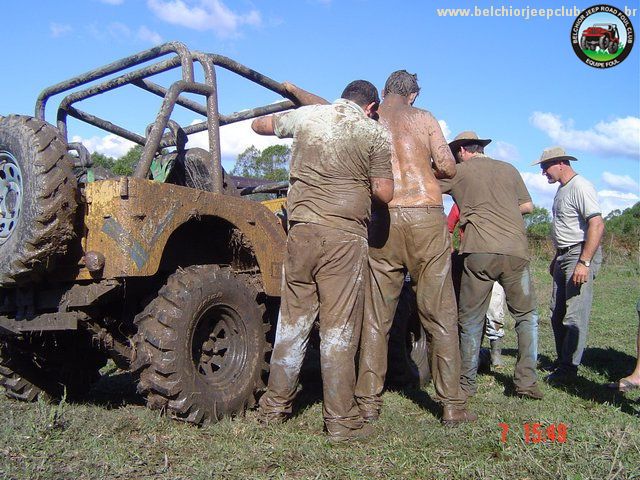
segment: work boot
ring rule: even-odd
[[[490,346],[491,366],[496,369],[500,369],[505,366],[504,361],[501,354],[502,348],[502,338],[498,338],[490,341]]]
[[[376,409],[361,409],[360,414],[365,423],[370,423],[374,422],[378,420],[380,415],[380,410]]]
[[[462,407],[453,405],[445,405],[443,408],[442,424],[447,427],[453,427],[458,425],[464,422],[473,422],[477,421],[478,417],[476,413],[466,409],[466,407]]]
[[[256,417],[259,424],[264,427],[276,425],[279,425],[286,422],[290,418],[289,414],[281,412],[265,412],[259,409]]]
[[[553,386],[558,386],[567,385],[571,384],[575,382],[577,378],[577,369],[566,369],[558,368],[544,378],[544,381],[549,384]]]
[[[544,396],[538,385],[534,383],[531,387],[521,388],[516,387],[516,395],[522,398],[527,398],[537,400],[542,400]]]
[[[332,443],[344,443],[356,441],[360,441],[375,434],[375,430],[373,426],[367,423],[363,423],[361,427],[352,429],[345,428],[335,433],[328,431],[328,440]]]

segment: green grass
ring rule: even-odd
[[[506,338],[508,368],[501,373],[479,376],[479,393],[470,406],[480,414],[479,423],[448,430],[441,427],[429,396],[434,393],[431,384],[423,390],[385,393],[383,415],[376,425],[378,437],[360,445],[330,446],[323,434],[317,376],[300,393],[296,417],[282,426],[259,428],[254,413],[202,428],[171,421],[144,407],[136,398],[128,376],[111,368],[85,403],[49,405],[45,403],[23,404],[0,398],[0,478],[5,479],[241,479],[433,478],[438,479],[630,479],[640,477],[640,393],[622,396],[606,390],[601,384],[627,374],[634,362],[637,321],[634,305],[640,295],[639,268],[629,261],[626,265],[605,265],[597,281],[588,348],[576,387],[559,389],[543,386],[545,399],[538,402],[505,396],[515,360],[515,335],[511,320]],[[551,289],[546,260],[533,262],[541,317],[539,350],[543,359],[554,357],[548,307]],[[563,423],[569,426],[566,443],[524,443],[524,424],[537,422],[546,425]],[[510,425],[507,441],[502,444],[500,422]]]
[[[608,53],[608,51],[604,51],[600,50],[596,51],[590,50],[583,50],[584,54],[590,58],[596,61],[606,62],[612,60],[618,56],[624,48],[624,46],[619,46],[618,51],[613,54]]]

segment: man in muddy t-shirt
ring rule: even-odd
[[[293,138],[289,193],[287,201],[290,228],[288,234],[280,315],[272,357],[268,389],[260,400],[260,419],[265,423],[278,423],[288,418],[297,387],[299,374],[314,320],[319,314],[321,363],[323,386],[323,414],[327,432],[332,441],[347,441],[368,435],[373,430],[363,422],[354,399],[355,375],[355,357],[361,329],[364,288],[367,271],[367,231],[372,199],[385,204],[393,197],[393,179],[390,163],[390,142],[388,132],[374,120],[379,102],[378,92],[370,82],[360,80],[348,84],[340,99],[329,105],[309,105],[287,113],[256,119],[251,126],[258,133]],[[319,103],[320,99],[287,83],[287,88],[302,103]]]
[[[461,161],[456,176],[450,179],[441,180],[442,192],[451,194],[460,210],[460,225],[464,232],[459,251],[464,257],[459,299],[460,349],[462,359],[461,387],[469,397],[475,395],[479,353],[484,327],[484,319],[490,302],[493,285],[497,280],[504,289],[508,308],[515,319],[515,326],[518,342],[518,357],[515,369],[514,379],[516,395],[540,400],[543,395],[537,384],[536,364],[537,359],[538,317],[532,279],[529,266],[529,254],[523,214],[532,212],[533,206],[531,198],[517,169],[508,163],[492,159],[484,154],[484,147],[492,140],[479,138],[475,132],[467,131],[458,135],[450,144],[451,149]]]
[[[391,131],[393,147],[392,163],[395,191],[392,202],[373,211],[369,235],[370,295],[366,297],[356,397],[364,418],[373,421],[379,416],[386,373],[389,333],[405,276],[407,271],[416,292],[418,312],[421,323],[432,339],[430,346],[432,376],[438,400],[443,404],[442,423],[450,425],[477,420],[477,415],[465,409],[465,399],[459,388],[460,360],[455,296],[451,276],[450,241],[443,209],[441,192],[436,177],[452,177],[456,171],[455,162],[437,121],[431,113],[412,106],[419,92],[416,76],[402,70],[390,74],[383,92],[383,101],[379,110],[380,122]]]

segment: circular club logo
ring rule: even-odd
[[[595,68],[609,68],[620,64],[629,54],[633,46],[634,38],[634,30],[630,20],[624,11],[609,5],[595,5],[584,10],[580,13],[573,24],[571,32],[571,41],[575,54],[586,64]]]

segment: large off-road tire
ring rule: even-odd
[[[582,50],[587,50],[589,49],[586,37],[582,37],[580,41],[580,46]]]
[[[420,322],[417,310],[416,299],[409,282],[405,282],[399,300],[389,338],[388,363],[388,383],[395,386],[402,386],[407,385],[421,388],[431,380],[429,361],[429,341],[427,333]]]
[[[55,128],[44,122],[31,117],[14,115],[0,118],[0,259],[0,287],[27,283],[53,268],[56,257],[66,252],[68,243],[74,236],[73,219],[77,204],[76,200],[77,184],[72,170],[73,162],[67,151],[66,145]]]
[[[176,419],[198,424],[218,421],[221,417],[240,413],[247,407],[255,404],[255,393],[264,387],[263,378],[268,370],[266,357],[271,348],[265,337],[270,328],[259,293],[248,277],[234,274],[230,269],[212,265],[187,267],[174,273],[160,290],[158,295],[135,320],[138,327],[136,347],[137,355],[146,357],[147,366],[141,373],[138,391],[146,395],[149,408],[163,409]]]
[[[608,38],[605,36],[603,36],[599,39],[598,44],[599,46],[602,51],[604,51],[608,48],[609,44],[610,43]]]
[[[0,345],[0,383],[5,389],[5,393],[8,397],[18,400],[31,402],[42,396],[48,400],[60,399],[64,395],[72,400],[82,397],[96,382],[100,377],[99,370],[107,363],[107,356],[91,348],[82,336],[73,332],[65,332],[44,337],[21,340],[22,345],[5,342]]]
[[[24,378],[14,370],[15,366],[15,359],[7,358],[5,352],[0,350],[0,386],[4,387],[6,396],[13,399],[28,402],[34,402],[42,393],[42,389]]]

